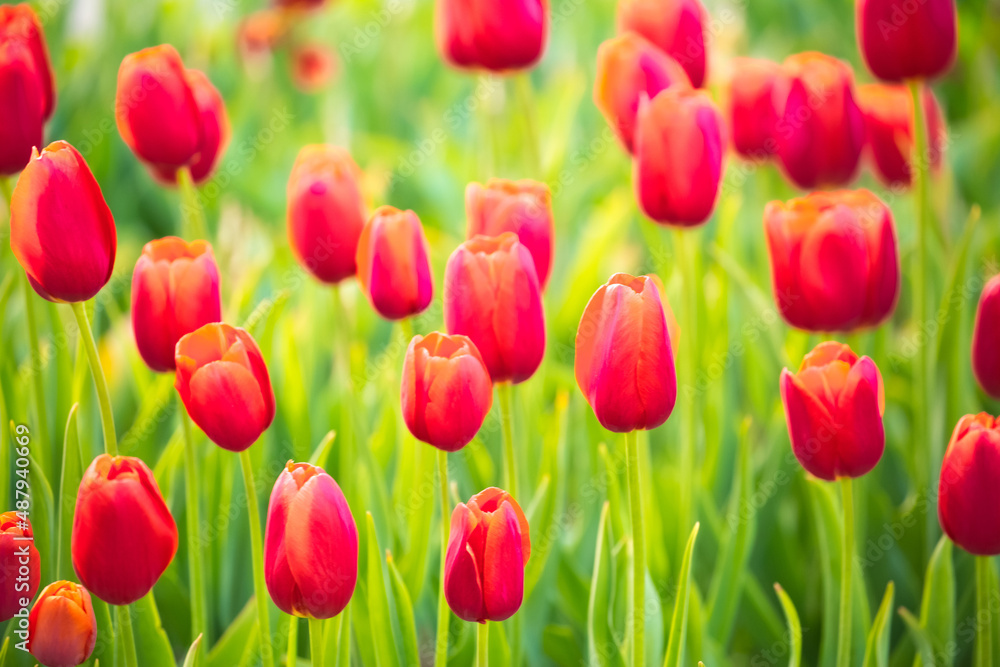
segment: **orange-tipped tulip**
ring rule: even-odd
[[[957,46],[957,10],[955,0],[915,0],[909,3],[896,0],[856,0],[856,17],[858,43],[866,64],[875,76],[886,81],[900,82],[909,79],[937,77],[945,73],[955,61]]]
[[[84,472],[78,493],[72,530],[72,562],[80,581],[90,592],[109,604],[128,605],[140,599],[150,591],[173,559],[178,545],[177,528],[151,471],[142,460],[132,457],[100,454]]]
[[[28,649],[41,665],[48,667],[75,667],[85,662],[90,656],[96,644],[97,630],[96,619],[90,595],[84,587],[69,581],[55,581],[43,590],[30,613]]]
[[[729,115],[733,144],[739,154],[750,159],[765,159],[777,152],[777,143],[775,135],[775,126],[778,120],[774,100],[774,90],[782,75],[782,66],[769,60],[750,58],[736,58],[733,62],[733,70],[729,92]]]
[[[445,273],[444,304],[444,321],[449,333],[467,335],[476,346],[490,373],[493,382],[511,381],[518,383],[530,378],[540,365],[545,349],[545,328],[540,289],[534,263],[529,252],[513,233],[506,232],[496,237],[477,236],[460,245],[449,258]]]
[[[198,70],[188,69],[184,73],[185,79],[193,94],[199,113],[202,139],[198,155],[189,166],[193,182],[202,184],[211,178],[229,143],[231,132],[228,116],[223,98],[219,92],[204,73]],[[168,184],[175,184],[177,180],[177,171],[175,166],[166,166],[158,165],[153,168],[154,175],[161,181]]]
[[[1000,554],[1000,513],[996,509],[1000,504],[1000,487],[997,483],[1000,470],[1000,425],[995,418],[986,413],[962,416],[954,430],[943,460],[939,483],[938,508],[939,521],[943,530],[953,542],[970,553],[981,556],[992,556]]]
[[[40,581],[40,556],[34,544],[32,527],[29,519],[19,517],[17,512],[0,513],[0,594],[0,622],[8,621],[29,604],[37,592]]]
[[[55,98],[53,78],[44,37],[37,16],[28,4],[0,6],[0,177],[14,174],[23,169],[31,157],[33,148],[42,145],[44,123],[52,114]]]
[[[911,182],[911,172],[910,163],[913,157],[913,129],[914,119],[912,98],[906,87],[883,84],[868,84],[858,88],[858,101],[865,118],[867,143],[875,170],[881,181],[889,186],[909,186]],[[929,138],[929,155],[917,165],[919,169],[937,168],[940,164],[944,146],[944,122],[942,112],[930,88],[924,87],[922,93],[923,110],[927,125],[925,129]]]
[[[221,320],[221,302],[218,270],[210,244],[201,240],[188,243],[178,237],[166,237],[146,244],[136,264],[132,279],[132,325],[138,350],[143,359],[152,370],[160,372],[173,370],[175,366],[175,349],[178,339],[206,324]]]
[[[307,93],[317,93],[325,89],[333,80],[337,72],[337,61],[335,52],[323,44],[314,43],[298,47],[292,53],[293,66],[292,71],[292,79],[295,86],[301,91]]]
[[[991,278],[984,287],[978,304],[972,341],[972,366],[976,379],[985,392],[995,399],[1000,399],[1000,347],[996,344],[1000,334],[1000,275]]]
[[[308,464],[289,461],[275,482],[269,502],[264,548],[264,573],[269,594],[277,606],[286,613],[301,617],[324,619],[334,617],[346,607],[354,592],[358,571],[358,533],[346,499],[335,480],[321,468]]]
[[[435,0],[435,36],[438,49],[443,59],[452,66],[462,68],[480,68],[497,72],[530,68],[540,59],[545,48],[548,28],[548,11],[547,0]]]
[[[81,302],[92,298],[109,280],[113,270],[117,244],[115,223],[98,184],[81,154],[68,143],[57,140],[39,153],[36,149],[14,188],[11,205],[11,244],[14,254],[24,269],[32,286],[39,295],[51,301],[62,302]]]
[[[618,7],[618,23],[620,32],[633,31],[642,35],[671,56],[684,68],[695,88],[704,85],[707,74],[707,46],[705,42],[705,26],[709,20],[707,12],[698,0],[620,0]]]
[[[491,487],[472,497],[467,504],[459,503],[454,510],[451,520],[451,530],[446,557],[444,589],[447,602],[454,613],[461,619],[472,622],[502,621],[512,616],[519,608],[523,599],[524,568],[530,556],[530,540],[528,523],[519,505],[507,492]]]
[[[386,319],[397,320],[418,314],[427,308],[433,298],[433,281],[429,260],[429,249],[419,218],[412,210],[402,211],[390,206],[380,206],[362,230],[358,243],[356,257],[358,279],[373,308]]]
[[[266,365],[257,344],[245,330],[222,323],[210,323],[180,338],[175,349],[176,375],[175,386],[191,418],[214,443],[229,451],[240,452],[252,445],[271,424],[275,415],[275,400]]]

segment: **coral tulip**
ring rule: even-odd
[[[28,3],[14,5],[0,5],[0,44],[20,43],[29,49],[43,99],[42,118],[47,121],[53,113],[56,99],[54,78],[44,34],[38,17]]]
[[[40,583],[40,556],[34,544],[32,527],[29,518],[20,518],[16,512],[6,512],[0,515],[0,593],[0,622],[5,622],[11,619],[33,599]]]
[[[909,79],[937,77],[946,72],[955,61],[957,45],[957,12],[955,0],[922,0],[902,3],[897,0],[856,0],[856,20],[859,46],[867,66],[879,79],[897,82]]]
[[[774,90],[783,73],[782,67],[777,63],[768,60],[751,58],[736,58],[733,63],[733,72],[729,93],[729,110],[733,144],[739,154],[750,159],[763,159],[777,153],[777,143],[774,132],[778,118],[774,102]]]
[[[1000,275],[991,278],[984,287],[978,304],[972,342],[972,366],[976,379],[985,392],[994,398],[1000,399],[1000,348],[996,343],[1000,330]]]
[[[318,93],[327,87],[332,81],[337,73],[338,66],[335,52],[322,44],[314,43],[301,46],[295,49],[292,54],[293,65],[292,78],[294,85],[301,91],[307,93]]]
[[[943,460],[939,483],[938,508],[939,520],[943,530],[953,542],[972,554],[984,556],[1000,555],[1000,513],[994,510],[1000,503],[1000,487],[997,483],[1000,467],[1000,425],[995,418],[985,413],[962,416],[954,430]]]
[[[285,37],[289,27],[287,13],[280,9],[267,8],[250,13],[242,19],[238,27],[236,40],[241,56],[246,63],[252,67],[259,67],[268,62],[271,55]]]
[[[708,22],[707,12],[698,0],[620,0],[618,7],[618,23],[620,32],[633,31],[642,35],[671,56],[684,68],[695,88],[704,85],[707,73],[707,46],[705,42],[705,26]]]
[[[221,95],[205,74],[198,70],[188,69],[184,73],[185,79],[193,94],[199,113],[202,140],[198,154],[189,167],[193,182],[199,184],[204,183],[211,178],[230,141],[231,129],[224,101]],[[167,184],[175,184],[177,180],[177,166],[154,165],[153,172],[158,179]]]
[[[858,87],[858,102],[865,118],[867,141],[877,175],[888,186],[909,186],[911,182],[910,162],[912,158],[914,116],[912,98],[906,87],[882,84],[871,84]],[[919,168],[937,168],[940,164],[945,142],[943,116],[933,92],[926,86],[922,92],[923,111],[926,119],[930,148],[925,164],[919,164]]]
[[[540,59],[545,48],[548,28],[548,0],[436,0],[435,9],[435,36],[438,49],[443,59],[453,66],[461,68],[481,68],[497,72],[530,68]]]
[[[97,625],[90,594],[84,587],[69,581],[55,581],[43,590],[30,613],[28,649],[41,665],[48,667],[75,667],[85,662],[90,656],[95,646],[97,637]]]
[[[396,320],[418,314],[427,308],[433,298],[433,281],[429,260],[429,249],[419,218],[412,210],[402,211],[390,206],[380,206],[364,227],[358,241],[356,257],[358,279],[373,308],[387,319]]]

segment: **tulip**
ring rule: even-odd
[[[909,186],[911,182],[910,162],[913,154],[913,129],[914,119],[912,98],[906,87],[881,84],[870,84],[858,87],[858,103],[864,115],[867,135],[867,143],[873,159],[876,174],[888,186]],[[930,143],[929,166],[935,168],[939,167],[944,147],[944,123],[941,111],[933,92],[925,86],[921,92]],[[929,165],[918,164],[918,168],[925,168]]]
[[[765,208],[764,221],[772,267],[773,286],[776,302],[785,320],[793,326],[813,332],[846,331],[878,325],[892,314],[899,295],[900,281],[896,236],[891,212],[888,206],[868,190],[821,192],[787,202],[771,202]]]
[[[860,477],[874,468],[882,456],[885,440],[882,421],[884,410],[884,392],[881,374],[873,361],[868,356],[859,358],[847,345],[827,340],[805,356],[797,373],[791,373],[787,368],[782,370],[780,386],[793,453],[804,468],[814,476],[826,480]]]
[[[0,44],[20,43],[29,49],[43,97],[42,118],[47,121],[53,113],[56,97],[54,79],[44,34],[38,17],[28,3],[16,5],[0,5]]]
[[[326,4],[326,0],[271,0],[271,6],[285,10],[290,10],[294,12],[301,11],[309,11],[319,9]]]
[[[238,27],[236,40],[241,57],[251,66],[258,67],[268,62],[270,56],[284,38],[289,28],[286,14],[283,10],[268,8],[251,12],[242,19]]]
[[[293,83],[301,91],[307,93],[316,93],[321,91],[329,85],[337,73],[337,62],[335,53],[324,45],[320,44],[309,44],[297,48],[292,52],[293,68]]]
[[[546,184],[527,179],[518,181],[493,178],[484,186],[474,182],[466,187],[467,238],[472,239],[475,235],[495,236],[508,231],[517,234],[519,242],[527,248],[533,259],[541,290],[544,291],[551,272],[551,264],[554,245],[554,228],[550,190]]]
[[[652,100],[662,90],[672,87],[690,87],[690,81],[684,69],[669,55],[637,33],[628,32],[603,42],[597,51],[597,70],[593,98],[596,105],[628,151],[633,152],[636,120],[640,104],[644,97]]]
[[[909,79],[937,77],[946,72],[955,61],[957,44],[957,13],[955,0],[922,0],[902,3],[897,0],[856,0],[856,15],[858,41],[862,55],[869,69],[881,80],[898,82]]]
[[[633,180],[637,198],[644,213],[657,222],[684,227],[696,226],[708,221],[719,195],[723,168],[724,137],[722,116],[706,91],[672,88],[660,93],[649,103],[640,107],[635,142],[635,158],[633,162]]]
[[[202,184],[211,178],[230,141],[231,130],[224,101],[221,95],[205,74],[198,70],[188,69],[184,73],[185,79],[193,94],[198,109],[202,140],[199,153],[189,167],[192,179],[197,184]],[[177,184],[177,166],[154,165],[153,172],[157,179],[167,184]]]
[[[540,289],[534,263],[529,252],[513,233],[507,232],[495,237],[476,236],[460,245],[449,258],[445,272],[444,319],[448,333],[468,336],[479,351],[494,383],[509,381],[520,383],[532,376],[541,363],[545,347],[545,328]]]
[[[287,186],[287,227],[289,242],[300,263],[319,280],[328,283],[336,283],[356,274],[358,241],[365,224],[365,208],[359,183],[361,171],[344,148],[327,145],[307,145],[301,149],[293,167]]]
[[[778,121],[775,128],[779,158],[788,177],[800,188],[807,189],[830,186],[844,186],[852,180],[857,170],[865,139],[864,119],[853,95],[853,74],[849,65],[828,55],[812,52],[792,55],[784,61],[784,75],[774,93],[778,111]]]
[[[530,555],[529,525],[519,505],[507,492],[492,486],[472,497],[467,504],[459,503],[452,514],[450,538],[446,555],[445,576],[445,593],[448,604],[459,618],[471,622],[502,621],[512,616],[520,607],[523,595],[524,568]]]
[[[708,22],[708,14],[698,0],[620,0],[618,7],[618,23],[620,32],[633,31],[642,35],[671,56],[685,69],[693,85],[700,88],[705,83],[707,66],[707,47],[705,43],[705,26]]]
[[[481,68],[497,72],[530,68],[541,58],[547,38],[548,24],[547,0],[435,0],[435,37],[438,49],[443,59],[452,66],[460,68]]]
[[[14,254],[24,269],[32,286],[39,295],[54,302],[81,302],[91,298],[111,279],[116,251],[116,233],[114,221],[98,184],[84,159],[75,148],[62,140],[50,144],[39,153],[36,148],[14,188],[11,204],[11,244]]]
[[[271,424],[275,415],[275,400],[266,365],[257,344],[245,330],[222,323],[211,323],[181,337],[177,343],[175,352],[176,374],[175,386],[191,418],[214,443],[229,451],[240,452],[251,446]]]
[[[364,226],[358,241],[356,259],[358,279],[373,308],[386,319],[397,320],[421,313],[430,304],[433,294],[433,282],[429,260],[429,249],[419,218],[412,210],[402,211],[390,206],[380,206]]]
[[[970,553],[981,556],[992,556],[1000,554],[1000,514],[995,509],[1000,503],[1000,487],[997,483],[1000,467],[1000,423],[988,413],[962,416],[954,430],[943,460],[939,484],[938,511],[941,527],[951,540]]]
[[[264,574],[268,592],[277,606],[286,613],[301,617],[324,619],[334,617],[346,607],[354,592],[358,571],[358,532],[345,497],[335,480],[321,468],[310,464],[289,461],[275,482],[269,502],[264,544]]]
[[[994,398],[1000,398],[1000,350],[996,344],[997,336],[1000,331],[1000,274],[990,279],[985,285],[980,298],[977,310],[972,341],[972,366],[976,379],[985,392]]]
[[[6,512],[0,515],[0,593],[0,622],[8,621],[29,604],[37,591],[40,581],[40,557],[33,540],[33,532],[29,518],[20,518],[17,512]]]
[[[84,587],[69,581],[56,581],[45,588],[30,612],[28,650],[44,667],[75,667],[88,660],[95,646],[97,637],[97,625],[90,594]]]
[[[177,528],[151,471],[142,460],[134,457],[100,454],[84,473],[79,489],[72,528],[72,562],[80,581],[90,592],[109,604],[128,605],[140,599],[149,592],[173,559],[178,545]]]
[[[774,90],[782,75],[781,65],[768,60],[751,58],[736,58],[733,63],[733,73],[730,85],[729,104],[730,120],[734,147],[739,154],[750,159],[765,159],[777,152],[777,142],[775,136],[775,126],[778,120],[774,102]]]
[[[154,371],[169,371],[175,368],[175,348],[179,338],[209,323],[221,320],[221,309],[218,270],[210,244],[204,241],[194,241],[189,244],[177,237],[166,237],[146,244],[136,264],[132,279],[132,325],[138,349],[144,361]]]

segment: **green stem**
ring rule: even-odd
[[[840,604],[837,663],[837,667],[850,667],[851,663],[852,605],[851,599],[854,550],[854,511],[852,477],[843,477],[841,481],[843,503],[843,521]]]
[[[86,311],[85,302],[76,302],[71,304],[88,358],[98,397],[105,443],[105,452],[112,456],[118,456],[118,451],[114,421],[107,381],[100,360],[98,352]]]
[[[694,378],[698,350],[697,311],[699,283],[693,265],[694,251],[688,243],[688,237],[692,238],[696,231],[676,229],[673,234],[676,259],[681,274],[682,286],[682,322],[678,348],[679,383],[681,415],[681,445],[679,455],[679,470],[680,489],[677,506],[678,526],[688,526],[692,524],[692,509],[693,460],[697,437],[697,422],[696,395]],[[678,531],[678,554],[682,554],[686,541],[683,531]]]
[[[192,604],[192,637],[204,635],[198,649],[199,659],[203,656],[209,644],[207,633],[207,611],[203,575],[202,552],[199,542],[200,519],[196,452],[190,419],[183,405],[178,405],[185,444],[185,455],[187,530],[190,593]]]
[[[240,460],[245,484],[250,531],[255,596],[258,616],[258,630],[263,667],[270,667],[274,665],[270,641],[271,637],[267,601],[268,595],[264,579],[261,528],[252,463],[248,448],[240,453]]]
[[[120,628],[120,632],[123,638],[124,648],[124,654],[126,667],[138,667],[136,648],[131,619],[131,605],[117,607],[117,612]]]
[[[527,147],[530,161],[530,168],[538,173],[542,168],[539,143],[539,134],[537,130],[535,116],[535,105],[533,99],[533,90],[530,77],[530,71],[526,71],[514,77],[514,83],[518,100],[521,107],[525,123],[526,135],[522,144]]]
[[[489,627],[488,622],[483,622],[479,624],[477,634],[477,667],[488,667],[489,659]]]
[[[645,663],[645,615],[644,592],[645,570],[645,547],[643,515],[638,457],[637,433],[632,431],[625,434],[630,512],[633,548],[633,568],[632,575],[633,597],[633,667],[642,667]]]
[[[975,659],[975,667],[992,667],[992,624],[990,604],[990,599],[992,576],[992,570],[991,558],[987,556],[977,556],[976,560],[976,593],[977,615],[977,627]]]
[[[48,457],[48,449],[51,445],[48,435],[48,422],[43,380],[43,369],[39,350],[38,335],[34,300],[36,296],[26,276],[23,282],[24,290],[25,306],[30,352],[32,382],[36,406],[36,410],[38,421],[38,433],[39,441],[43,445],[35,451],[40,455],[39,465],[45,470],[44,460]]]
[[[287,644],[286,666],[291,667],[297,665],[298,653],[298,634],[299,618],[295,616],[290,616]]]
[[[499,405],[503,441],[505,468],[504,467],[506,491],[516,499],[523,502],[523,499],[519,499],[517,492],[517,483],[516,464],[513,437],[511,397],[512,387],[511,382],[501,382],[496,385]]]
[[[204,213],[199,197],[198,192],[188,167],[183,167],[177,171],[177,180],[182,198],[182,232],[187,240],[206,239],[207,231]]]
[[[436,638],[435,661],[435,667],[445,667],[447,661],[450,612],[445,595],[446,554],[450,536],[450,506],[448,492],[447,452],[438,449],[438,468],[441,514],[441,527],[440,586],[438,604],[438,621]]]
[[[400,329],[403,337],[404,347],[404,354],[407,347],[414,336],[414,330],[411,317],[407,317],[399,320]]]
[[[310,656],[312,667],[323,667],[324,663],[324,649],[323,645],[324,639],[324,623],[323,619],[309,618],[308,622],[310,639]]]

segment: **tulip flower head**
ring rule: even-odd
[[[383,318],[397,320],[418,314],[427,308],[433,298],[433,281],[429,260],[429,248],[419,218],[412,210],[402,211],[390,206],[380,206],[364,227],[358,242],[356,257],[358,279],[372,306]]]
[[[972,368],[979,384],[987,394],[996,399],[1000,399],[1000,348],[996,343],[1000,334],[1000,275],[991,278],[985,285],[979,300],[975,321],[972,343]]]
[[[733,63],[733,71],[729,92],[729,116],[734,147],[741,156],[753,160],[763,160],[777,153],[777,141],[775,135],[775,126],[778,120],[774,100],[774,91],[783,74],[782,65],[768,60],[752,58],[736,58]]]
[[[505,72],[530,68],[540,59],[544,51],[548,32],[548,0],[435,0],[435,40],[442,59],[455,68],[485,69],[496,72]]]
[[[75,667],[84,663],[92,654],[97,638],[97,625],[90,594],[84,587],[69,581],[56,581],[45,588],[30,612],[29,623],[28,649],[40,664],[46,667]]]
[[[28,47],[40,85],[43,97],[43,119],[48,120],[53,113],[56,99],[55,84],[46,42],[38,16],[29,4],[14,4],[0,5],[0,42],[7,44],[16,42]]]
[[[506,491],[491,487],[472,497],[467,504],[459,503],[454,510],[451,520],[451,532],[446,556],[444,590],[447,602],[454,613],[461,619],[472,622],[502,621],[512,616],[521,606],[523,595],[524,569],[530,554],[529,525],[519,505]]]
[[[11,619],[35,597],[40,581],[40,557],[33,540],[33,532],[30,520],[13,511],[0,514],[0,593],[0,622],[5,622]]]
[[[618,6],[618,24],[620,32],[632,31],[642,35],[673,58],[684,68],[695,87],[702,87],[707,77],[707,46],[705,42],[705,27],[709,20],[707,12],[698,0],[620,0]]]
[[[1000,423],[988,413],[962,416],[954,430],[943,460],[939,483],[938,508],[939,521],[943,530],[953,542],[972,554],[982,556],[1000,555],[1000,514],[996,510],[1000,500],[1000,486],[997,481],[1000,470]]]
[[[319,43],[302,45],[292,52],[293,68],[293,82],[298,89],[305,93],[317,93],[327,88],[334,78],[337,72],[338,66],[335,52],[324,45]]]
[[[896,0],[856,0],[856,21],[859,47],[866,64],[875,76],[885,81],[900,82],[910,79],[930,79],[944,74],[954,64],[957,48],[957,10],[955,0],[923,0],[911,3],[901,3]]]

